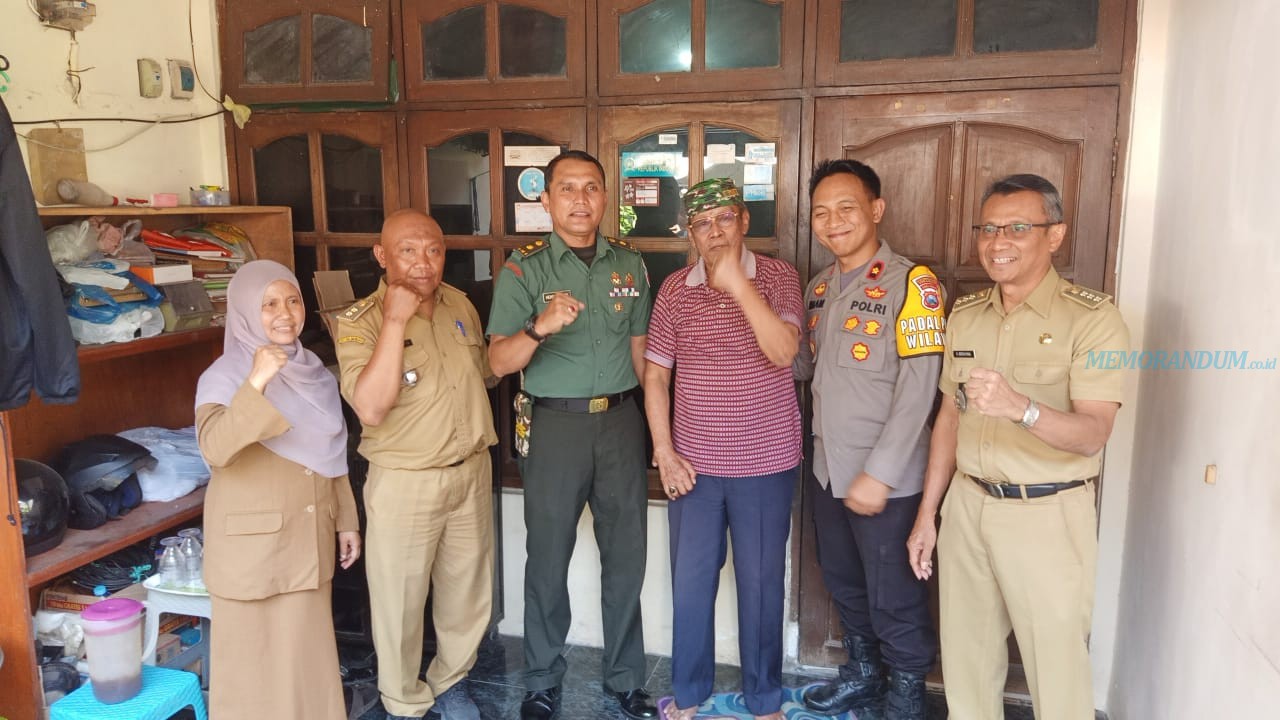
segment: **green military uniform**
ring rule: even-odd
[[[942,662],[952,716],[988,720],[1003,718],[1002,696],[1007,670],[1006,637],[1011,627],[1018,640],[1038,720],[1083,720],[1094,717],[1087,639],[1090,631],[1097,547],[1093,482],[1042,497],[1024,499],[1018,486],[1088,480],[1097,476],[1101,460],[1053,448],[1008,419],[984,416],[971,407],[959,412],[957,470],[942,508],[943,521],[939,538]],[[1002,373],[1014,390],[1055,411],[1071,412],[1073,401],[1122,402],[1123,373],[1089,365],[1089,352],[1128,350],[1128,329],[1108,296],[1068,283],[1052,269],[1021,305],[1006,313],[998,287],[957,299],[949,320],[940,389],[950,399],[978,366]],[[989,490],[973,478],[1014,485],[1009,489]]]
[[[493,551],[491,446],[497,441],[484,380],[491,375],[477,311],[460,290],[441,283],[431,321],[415,314],[406,325],[401,395],[381,423],[363,428],[360,451],[371,463],[364,493],[368,521],[365,550],[375,648],[379,659],[379,688],[385,709],[394,715],[419,716],[432,707],[436,697],[463,678],[471,667],[491,616]],[[370,360],[382,327],[382,306],[387,288],[384,280],[375,292],[339,315],[337,347],[343,395],[350,401],[360,374]],[[429,590],[438,649],[424,682],[419,679],[424,629],[421,622]]]
[[[646,521],[646,463],[642,415],[633,392],[638,384],[631,355],[631,338],[646,336],[651,302],[647,273],[640,253],[625,242],[597,236],[595,258],[589,267],[554,233],[520,247],[505,264],[495,290],[488,331],[498,337],[518,334],[526,321],[542,312],[557,292],[567,292],[587,306],[574,321],[540,345],[524,371],[524,389],[535,397],[528,456],[521,463],[527,536],[525,584],[525,685],[530,692],[560,686],[566,668],[562,652],[570,623],[567,575],[580,515],[589,502],[602,564],[602,613],[605,649],[603,681],[606,689],[623,692],[643,687],[646,678],[639,596],[645,573]]]

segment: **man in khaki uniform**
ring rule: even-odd
[[[1008,664],[1006,638],[1012,628],[1021,651],[1037,720],[1091,720],[1094,716],[1088,648],[1096,561],[1095,479],[1122,395],[1122,373],[1089,364],[1091,351],[1128,351],[1128,330],[1109,297],[1063,280],[1052,267],[1052,257],[1066,234],[1060,195],[1052,184],[1037,175],[1013,175],[996,182],[985,194],[975,232],[979,259],[996,287],[957,299],[949,322],[939,390],[955,400],[943,402],[934,426],[923,500],[907,547],[912,568],[921,579],[930,576],[935,539],[940,561],[941,649],[948,706],[952,720],[1000,720]],[[935,515],[949,483],[940,534],[935,531]]]
[[[360,452],[371,462],[364,495],[367,514],[366,561],[381,698],[390,718],[433,718],[478,720],[479,713],[460,682],[472,666],[491,615],[493,543],[490,446],[497,442],[485,382],[490,376],[478,312],[461,291],[441,282],[446,249],[438,223],[417,210],[401,210],[387,217],[374,255],[387,274],[376,291],[339,315],[337,349],[341,370],[341,391],[364,424]],[[424,681],[419,679],[424,628],[421,621],[430,588],[438,650]]]

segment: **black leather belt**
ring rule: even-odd
[[[583,413],[595,413],[604,412],[616,407],[637,393],[634,388],[623,392],[610,395],[586,398],[558,398],[536,397],[534,401],[536,405],[566,412]]]
[[[991,496],[1003,499],[1030,499],[1048,496],[1064,491],[1083,486],[1095,478],[1061,483],[1026,484],[1017,484],[991,481],[984,479],[966,475]]]

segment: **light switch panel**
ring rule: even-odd
[[[140,57],[137,61],[139,88],[140,95],[145,98],[153,98],[160,97],[163,92],[163,78],[160,64],[154,59]]]

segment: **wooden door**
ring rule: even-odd
[[[1037,90],[962,92],[821,99],[816,102],[813,162],[839,157],[862,160],[880,174],[887,207],[880,234],[896,251],[931,266],[945,286],[949,300],[990,284],[978,260],[971,226],[976,222],[982,193],[993,180],[1014,172],[1032,172],[1046,177],[1062,191],[1068,233],[1053,262],[1063,276],[1090,287],[1113,291],[1115,262],[1108,238],[1119,91],[1110,87]],[[822,580],[813,537],[811,497],[802,498],[799,613],[801,630],[799,662],[812,665],[834,665],[844,662],[839,619]],[[833,257],[813,238],[807,250],[810,275],[831,264]],[[802,217],[808,213],[808,199],[802,197]]]

